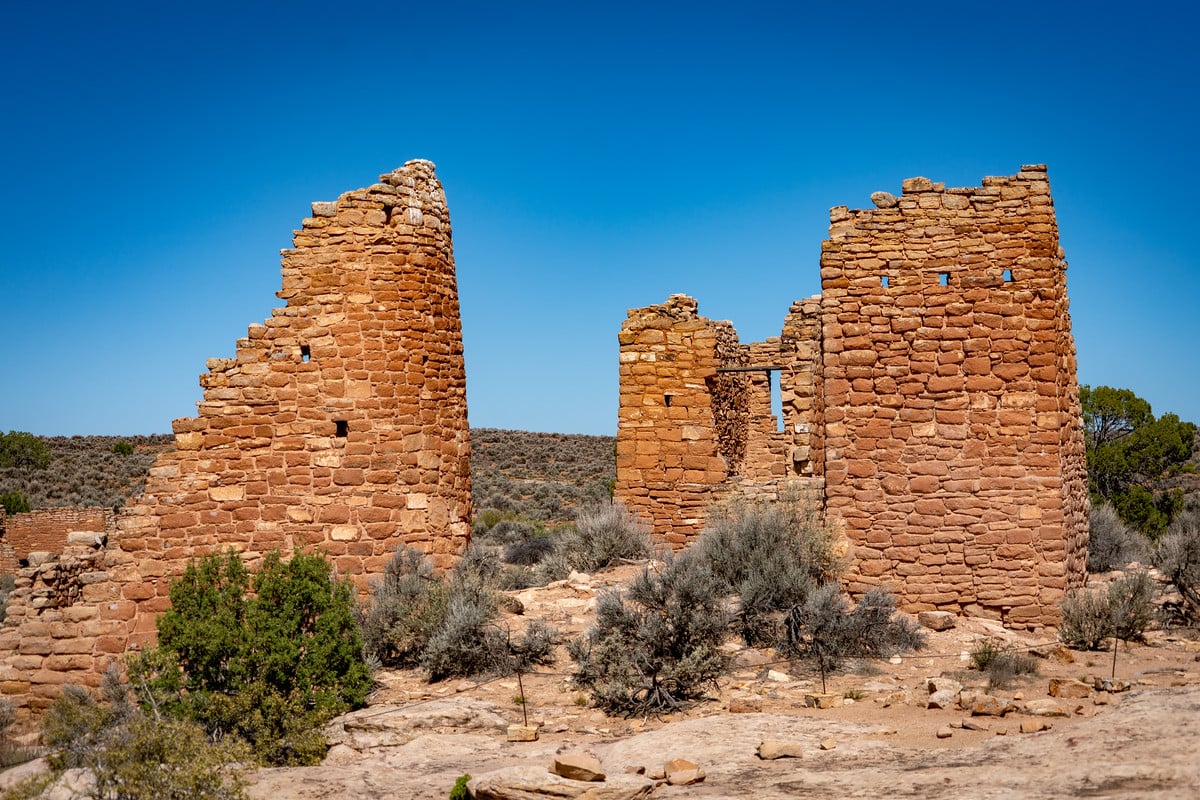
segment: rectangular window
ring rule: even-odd
[[[950,275],[949,273],[939,273],[939,284],[942,286],[949,286]]]
[[[302,344],[300,347],[300,350],[302,361],[306,363],[310,361],[311,355],[310,346],[306,344]]]
[[[344,438],[348,436],[348,422],[345,420],[335,420],[335,435],[339,438]]]

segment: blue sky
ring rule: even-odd
[[[314,200],[330,200],[415,157],[436,161],[450,203],[467,355],[469,412],[472,425],[610,435],[616,428],[617,333],[628,308],[661,302],[673,291],[695,295],[705,316],[734,321],[744,342],[777,335],[790,301],[819,292],[818,257],[831,205],[869,206],[869,194],[918,174],[959,187],[1033,163],[1048,162],[1068,271],[1081,381],[1132,388],[1155,408],[1200,422],[1195,194],[1200,183],[1200,93],[1194,43],[1200,12],[1182,3],[963,3],[948,3],[352,3],[28,3],[8,8],[1,29],[0,208],[8,230],[0,256],[0,337],[6,353],[0,379],[0,428],[47,434],[125,434],[169,431],[170,419],[194,414],[206,358],[233,356],[235,340],[278,305],[279,254]]]

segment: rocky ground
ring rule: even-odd
[[[611,718],[587,706],[587,698],[569,683],[570,660],[523,677],[427,684],[417,672],[384,672],[368,708],[338,719],[331,727],[332,748],[325,762],[318,767],[261,770],[253,775],[252,796],[266,800],[322,798],[446,798],[459,775],[472,774],[471,788],[479,798],[792,798],[918,797],[923,798],[1200,797],[1200,643],[1187,631],[1158,631],[1118,654],[1116,691],[1098,691],[1092,686],[1112,673],[1111,653],[1073,653],[1057,646],[1052,631],[1016,634],[988,621],[959,619],[952,629],[930,632],[926,650],[833,677],[828,688],[839,700],[830,708],[807,707],[805,695],[820,691],[819,679],[777,661],[771,652],[730,646],[738,667],[704,702],[686,712],[642,719]],[[524,610],[503,620],[515,631],[539,616],[571,636],[587,627],[598,591],[625,582],[637,566],[514,593]],[[987,675],[968,669],[970,651],[983,636],[1040,653],[1037,676],[1022,676],[1005,689],[987,690]],[[582,781],[554,775],[548,769],[563,756],[592,756],[605,781]],[[540,729],[536,742],[510,742],[505,732],[526,714]],[[686,759],[676,773],[668,776],[668,761]],[[1064,683],[1056,698],[1049,694],[1054,679]]]

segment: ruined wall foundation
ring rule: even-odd
[[[110,535],[69,541],[66,551],[21,571],[0,642],[0,690],[43,708],[65,682],[94,685],[110,660],[153,639],[156,615],[168,606],[168,583],[195,557],[232,547],[252,564],[272,549],[326,552],[338,572],[364,588],[401,544],[427,552],[438,567],[449,567],[467,543],[470,531],[469,441],[461,328],[448,212],[442,189],[428,161],[411,161],[368,188],[343,194],[334,202],[315,203],[282,260],[282,307],[237,342],[235,357],[209,359],[197,416],[173,422],[177,449],[161,456],[151,469],[144,493],[121,513]]]
[[[822,295],[793,305],[778,339],[739,346],[731,324],[701,318],[693,299],[675,295],[665,305],[633,310],[621,331],[617,496],[676,546],[698,536],[707,506],[727,496],[786,478],[823,478],[827,517],[853,548],[847,587],[855,594],[883,585],[909,610],[943,609],[1001,619],[1014,628],[1056,623],[1064,591],[1083,582],[1086,562],[1086,470],[1065,271],[1045,166],[1029,165],[1013,176],[985,178],[981,187],[949,189],[921,177],[905,180],[901,196],[877,191],[872,210],[833,209],[820,260]],[[778,376],[783,421],[766,406],[772,376]]]

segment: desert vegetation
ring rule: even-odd
[[[27,508],[102,506],[119,507],[130,497],[142,492],[148,470],[159,453],[174,448],[173,437],[169,435],[132,436],[60,436],[38,437],[26,433],[14,432],[3,436],[7,443],[0,458],[0,495],[22,497]]]

